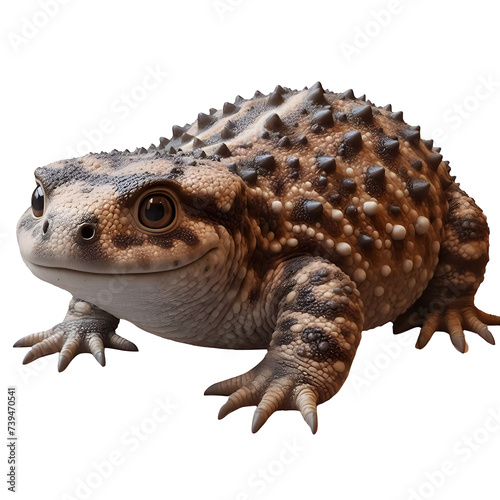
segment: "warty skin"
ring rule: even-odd
[[[130,151],[92,154],[38,168],[31,206],[18,223],[18,239],[24,261],[36,276],[73,294],[66,319],[51,329],[22,338],[15,346],[32,347],[24,362],[59,351],[59,370],[63,370],[79,352],[91,352],[103,366],[105,347],[136,351],[137,347],[114,332],[121,318],[159,336],[196,345],[236,349],[269,349],[262,362],[245,374],[210,386],[205,393],[229,397],[219,414],[220,419],[241,406],[257,405],[251,429],[256,432],[273,412],[280,409],[299,409],[314,433],[317,428],[317,405],[334,396],[346,379],[363,331],[393,321],[395,334],[420,326],[417,348],[424,348],[436,330],[447,331],[457,351],[467,352],[464,330],[471,330],[493,345],[494,340],[487,326],[500,324],[500,318],[478,310],[473,298],[483,278],[488,257],[489,231],[484,214],[450,174],[450,167],[430,140],[421,139],[419,127],[406,125],[401,112],[393,112],[390,106],[379,107],[349,91],[332,94],[318,83],[300,92],[278,86],[267,97],[259,92],[250,100],[239,98],[183,127],[174,126],[172,139],[160,138],[160,145]]]

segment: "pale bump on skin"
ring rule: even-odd
[[[88,351],[104,364],[104,347],[133,348],[114,333],[119,318],[129,320],[145,330],[167,338],[198,345],[238,349],[270,347],[264,361],[248,373],[211,386],[206,393],[230,396],[220,413],[221,418],[243,405],[258,405],[251,429],[258,430],[274,410],[298,408],[314,433],[317,427],[316,406],[337,392],[347,377],[362,331],[393,321],[395,333],[422,325],[417,347],[424,347],[437,328],[449,332],[456,349],[464,353],[467,348],[461,328],[468,328],[493,343],[486,325],[500,320],[475,308],[472,299],[483,277],[488,257],[488,229],[484,214],[451,177],[449,167],[431,141],[420,138],[420,129],[406,124],[401,114],[354,96],[353,92],[331,93],[318,84],[298,92],[278,86],[272,93],[226,103],[219,109],[200,114],[192,124],[174,128],[171,139],[160,138],[160,145],[130,151],[96,154],[52,164],[36,170],[36,177],[44,192],[45,205],[41,217],[26,210],[17,227],[22,256],[34,274],[75,294],[68,318],[78,318],[82,327],[77,331],[63,324],[22,340],[18,345],[33,346],[26,361],[54,352],[63,351],[59,366],[63,370],[77,353]],[[169,226],[157,231],[147,230],[139,219],[141,202],[157,191],[168,195],[176,215]],[[457,292],[440,319],[432,314],[430,304],[450,287]],[[103,331],[92,331],[94,317]],[[82,226],[87,228],[88,239],[82,238]]]

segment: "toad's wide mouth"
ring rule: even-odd
[[[190,283],[196,273],[189,270],[188,266],[197,262],[185,263],[182,267],[146,272],[102,272],[96,271],[90,272],[64,267],[53,267],[36,264],[25,259],[26,265],[37,278],[69,292],[74,296],[98,306],[119,317],[126,319],[133,304],[147,312],[153,298],[161,303],[162,298],[175,296]],[[209,261],[215,261],[208,256],[213,253],[214,248],[203,256],[201,266],[204,270],[207,265],[213,268]],[[113,305],[113,310],[107,307]]]
[[[26,256],[22,255],[23,260],[27,267],[37,276],[41,273],[58,273],[70,272],[79,273],[82,275],[119,276],[137,276],[177,271],[205,258],[211,253],[215,251],[217,247],[213,247],[201,255],[189,260],[181,260],[173,261],[171,265],[161,268],[155,268],[123,267],[122,269],[108,270],[103,266],[97,266],[93,267],[90,261],[87,267],[77,265],[73,266],[70,265],[66,266],[36,263],[28,259]]]

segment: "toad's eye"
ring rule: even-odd
[[[32,210],[35,217],[42,217],[44,210],[44,193],[42,187],[38,183],[32,195],[31,202]]]
[[[148,229],[157,230],[166,230],[174,224],[176,217],[176,212],[174,203],[171,197],[163,193],[149,193],[140,203],[138,213],[139,222]]]

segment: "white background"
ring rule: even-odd
[[[320,79],[325,87],[338,92],[351,87],[379,105],[391,102],[410,124],[421,124],[423,138],[435,136],[458,179],[488,215],[492,232],[490,265],[476,302],[484,311],[500,313],[497,282],[500,275],[499,145],[500,87],[498,14],[490,1],[459,2],[422,0],[330,1],[199,0],[190,2],[69,0],[48,2],[51,15],[43,14],[42,1],[28,0],[4,4],[1,22],[1,107],[2,111],[1,202],[2,327],[1,346],[3,391],[9,383],[18,386],[19,466],[17,499],[124,498],[234,500],[284,498],[316,498],[404,500],[421,498],[494,500],[500,498],[500,369],[499,350],[470,332],[467,336],[470,352],[461,356],[443,332],[436,335],[424,351],[413,349],[417,331],[394,337],[390,325],[365,333],[346,385],[334,399],[319,407],[319,432],[313,437],[298,412],[278,412],[255,436],[249,432],[253,408],[240,409],[219,423],[216,415],[225,398],[203,396],[204,389],[212,383],[247,371],[263,357],[264,351],[242,352],[200,348],[163,340],[122,322],[118,333],[139,345],[138,354],[107,350],[107,366],[102,369],[90,355],[79,356],[64,373],[58,374],[56,355],[24,367],[20,364],[27,350],[10,347],[21,336],[53,326],[64,318],[69,295],[33,277],[19,258],[15,234],[15,223],[30,202],[34,168],[69,156],[83,144],[85,133],[94,130],[92,150],[134,149],[169,135],[173,124],[182,124],[240,94],[248,99],[257,88],[267,94],[278,84],[299,89]],[[150,68],[160,75],[155,89],[138,90]],[[6,491],[7,447],[1,446],[2,494]],[[159,400],[176,406],[166,419]],[[124,106],[124,93],[140,98]],[[106,133],[94,132],[107,119]],[[140,428],[142,441],[132,435]],[[6,435],[4,416],[0,435]],[[492,329],[500,341],[500,330]]]

